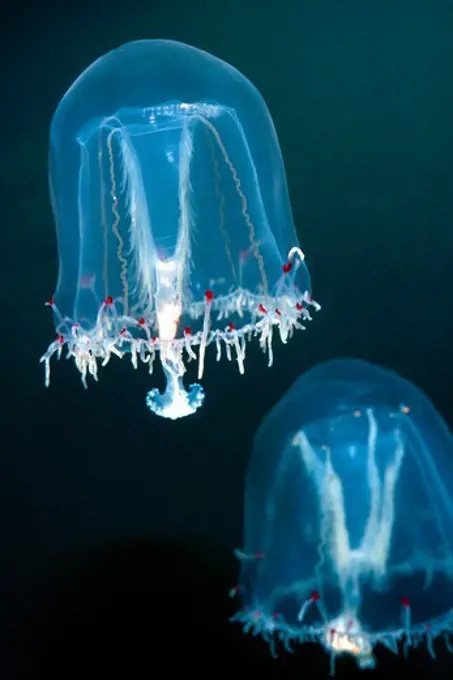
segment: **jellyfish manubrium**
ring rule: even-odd
[[[86,388],[89,375],[97,381],[99,365],[105,366],[112,356],[130,355],[134,368],[142,361],[152,373],[155,358],[159,357],[167,383],[164,394],[153,388],[147,395],[147,404],[156,414],[174,419],[193,413],[204,401],[203,387],[195,383],[186,392],[183,382],[187,361],[198,361],[198,380],[202,379],[207,345],[215,345],[218,361],[223,354],[243,371],[247,341],[255,336],[272,363],[272,344],[275,331],[284,342],[310,318],[310,309],[320,308],[311,296],[309,275],[293,224],[282,157],[272,120],[262,96],[240,72],[212,55],[180,43],[164,40],[146,40],[129,43],[106,54],[86,69],[65,94],[53,117],[50,135],[50,190],[58,237],[60,266],[56,291],[48,303],[54,314],[57,336],[43,356],[47,386],[50,381],[50,362],[53,355],[73,357]]]
[[[242,622],[245,631],[263,635],[275,654],[280,644],[291,650],[297,643],[319,642],[329,653],[332,674],[337,656],[347,652],[355,657],[360,667],[369,668],[375,665],[374,648],[380,643],[395,653],[425,643],[430,654],[434,656],[434,640],[442,636],[452,652],[453,616],[453,439],[443,420],[427,397],[415,386],[391,371],[357,360],[347,359],[327,362],[302,375],[268,415],[257,432],[246,481],[244,548],[236,553],[242,565],[239,585],[230,592],[241,599],[243,607],[232,619]]]

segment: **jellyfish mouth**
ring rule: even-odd
[[[181,380],[179,385],[168,385],[164,393],[160,393],[158,389],[154,388],[148,392],[146,399],[146,403],[149,409],[157,415],[167,419],[176,420],[194,414],[196,410],[203,405],[205,395],[202,386],[196,383],[191,385],[188,391],[183,388]]]

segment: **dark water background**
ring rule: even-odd
[[[226,620],[232,611],[226,594],[238,575],[231,549],[241,544],[244,478],[253,435],[263,416],[304,370],[331,357],[355,356],[393,368],[425,390],[453,428],[452,278],[453,262],[453,3],[447,2],[334,1],[176,0],[63,2],[49,1],[42,4],[7,3],[0,11],[2,161],[1,166],[2,227],[1,250],[2,433],[0,461],[0,612],[3,677],[57,678],[106,677],[142,678],[158,673],[224,678],[247,674],[294,678],[327,675],[327,661],[321,651],[304,647],[298,655],[271,662],[265,644],[246,638]],[[285,161],[295,221],[313,278],[314,294],[324,306],[307,333],[297,335],[288,347],[277,347],[273,370],[257,350],[250,350],[244,378],[233,367],[208,359],[206,405],[198,416],[171,424],[149,415],[142,399],[150,383],[144,370],[134,373],[127,362],[111,361],[98,384],[85,394],[73,365],[66,363],[54,370],[52,388],[45,391],[39,358],[54,333],[44,302],[53,291],[57,273],[56,243],[47,187],[48,128],[55,106],[76,76],[102,53],[132,39],[166,37],[193,44],[233,64],[260,88],[274,118]],[[406,662],[382,657],[381,671],[403,672],[410,677],[452,677],[453,659],[443,653],[433,666],[423,651]],[[339,669],[340,676],[357,673],[347,660]]]

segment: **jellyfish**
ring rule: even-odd
[[[435,656],[434,639],[443,638],[449,650],[453,652],[453,438],[442,418],[428,398],[416,386],[389,370],[353,358],[325,362],[302,375],[269,413],[256,434],[246,482],[244,547],[235,552],[240,561],[240,581],[230,593],[241,599],[241,608],[232,619],[241,622],[245,631],[264,636],[275,655],[281,646],[289,650],[305,642],[318,642],[329,654],[332,674],[337,656],[349,653],[362,669],[375,667],[375,649],[378,644],[398,654],[424,643],[430,655]]]
[[[185,389],[183,379],[190,361],[196,362],[199,381],[203,376],[206,354],[213,345],[217,360],[225,355],[243,374],[247,343],[255,337],[272,366],[274,341],[277,335],[285,344],[297,329],[303,329],[319,306],[312,298],[309,272],[294,228],[282,157],[274,125],[264,100],[255,87],[235,68],[199,49],[168,40],[141,40],[121,46],[98,59],[77,78],[60,102],[51,122],[49,164],[51,202],[56,223],[59,257],[59,275],[56,289],[48,304],[54,315],[56,335],[43,357],[46,385],[50,383],[51,359],[66,353],[75,363],[85,387],[113,357],[130,357],[133,368],[145,363],[150,373],[158,357],[167,383],[164,392],[151,388],[146,399],[150,411],[173,420],[193,413],[203,404],[204,392],[200,383]]]

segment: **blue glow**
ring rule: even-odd
[[[66,347],[87,386],[87,377],[98,378],[98,368],[114,356],[131,355],[134,367],[143,362],[152,370],[155,357],[159,357],[168,385],[163,396],[154,388],[147,396],[148,407],[160,415],[175,419],[192,413],[203,403],[203,389],[195,384],[187,394],[182,382],[188,360],[198,361],[198,380],[203,376],[206,348],[214,342],[217,354],[234,358],[243,373],[246,340],[256,336],[272,362],[272,334],[277,331],[283,341],[310,319],[309,308],[320,308],[312,299],[308,269],[294,229],[283,163],[276,132],[266,104],[254,86],[234,68],[206,52],[174,41],[142,41],[129,43],[101,57],[82,73],[64,96],[53,117],[50,136],[50,185],[58,238],[60,269],[56,290],[50,304],[54,312],[58,336],[44,356],[47,385],[50,379],[50,358]]]
[[[245,630],[263,634],[276,653],[278,639],[286,646],[316,639],[330,654],[332,672],[337,654],[351,653],[362,668],[375,666],[373,648],[380,643],[397,653],[400,645],[406,650],[423,642],[434,656],[433,640],[442,634],[449,649],[453,651],[449,637],[453,632],[453,438],[429,399],[416,386],[388,370],[354,359],[326,362],[301,376],[267,416],[256,434],[246,482],[244,550],[236,552],[242,564],[239,586],[231,592],[240,596],[245,607],[233,618],[242,622]]]

